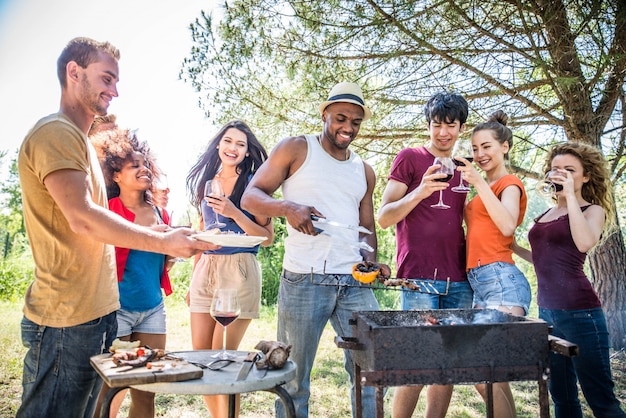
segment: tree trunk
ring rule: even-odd
[[[590,254],[589,258],[591,274],[591,281],[602,302],[607,319],[611,347],[617,350],[625,347],[626,325],[626,252],[622,235],[618,229],[603,244]]]

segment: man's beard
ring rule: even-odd
[[[86,75],[83,75],[81,82],[82,91],[81,98],[83,103],[87,104],[88,108],[94,112],[97,116],[103,116],[107,114],[108,104],[106,107],[101,105],[99,100],[100,96],[98,95],[94,101],[93,97],[93,89],[91,85],[88,80]]]

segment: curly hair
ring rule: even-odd
[[[130,130],[117,128],[98,132],[90,136],[90,140],[96,151],[104,175],[108,198],[110,199],[120,195],[120,190],[118,184],[113,180],[114,174],[120,172],[125,163],[132,160],[133,153],[139,153],[144,157],[146,166],[150,169],[151,173],[152,183],[155,184],[158,179],[162,174],[156,163],[156,161],[146,141],[139,140],[135,132]],[[145,197],[146,202],[152,202],[151,190],[147,190]]]
[[[506,126],[508,120],[508,116],[503,110],[498,110],[491,114],[485,122],[479,124],[473,129],[473,133],[483,130],[491,130],[495,139],[501,144],[508,143],[510,152],[513,145],[513,137],[511,129]],[[507,152],[504,157],[507,161],[509,158],[509,153]]]
[[[592,204],[598,205],[603,208],[606,214],[603,237],[607,237],[617,226],[615,216],[616,216],[610,176],[606,161],[600,150],[587,144],[571,142],[566,142],[554,146],[547,155],[543,170],[545,175],[551,168],[552,160],[559,155],[572,155],[580,161],[583,168],[583,175],[588,177],[589,181],[583,184],[581,194],[584,199]]]

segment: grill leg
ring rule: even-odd
[[[486,384],[486,395],[487,393],[486,402],[487,418],[494,418],[493,395],[493,384],[490,382]]]
[[[380,386],[376,386],[375,388],[376,406],[376,418],[384,418],[384,396],[385,388]]]
[[[359,365],[354,361],[354,387],[355,395],[354,393],[355,403],[355,418],[362,418],[363,413],[362,410],[362,397],[361,374],[361,369]]]
[[[548,391],[548,385],[546,379],[540,378],[538,382],[539,390],[539,394],[540,416],[542,418],[550,418],[550,413]]]

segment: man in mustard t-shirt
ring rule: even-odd
[[[92,417],[102,381],[89,363],[89,357],[105,352],[115,338],[117,326],[115,312],[119,307],[114,245],[186,257],[217,247],[188,237],[194,232],[190,229],[178,228],[170,231],[155,227],[150,229],[132,224],[107,209],[107,199],[103,175],[93,148],[86,135],[96,115],[105,115],[111,99],[117,95],[119,51],[107,42],[98,42],[88,38],[75,38],[69,42],[57,61],[57,70],[62,89],[60,111],[38,121],[23,141],[18,157],[18,167],[22,191],[25,224],[35,263],[35,279],[26,292],[21,340],[28,349],[24,361],[22,403],[17,413],[17,417]]]

